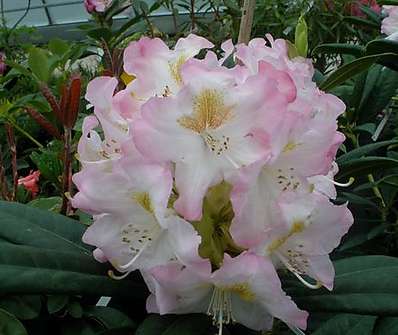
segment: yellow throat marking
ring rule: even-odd
[[[290,230],[286,235],[274,240],[267,248],[267,251],[270,253],[277,249],[282,245],[293,235],[297,233],[299,233],[303,231],[305,227],[305,225],[303,221],[295,221],[292,226]]]
[[[176,121],[183,127],[191,130],[200,134],[204,132],[207,129],[215,129],[219,127],[227,121],[231,119],[233,115],[231,110],[232,108],[225,105],[222,93],[214,89],[205,89],[200,94],[195,97],[193,104],[193,116],[183,116]]]
[[[150,213],[153,213],[154,211],[150,197],[148,193],[146,192],[138,192],[133,194],[133,199],[146,210]]]

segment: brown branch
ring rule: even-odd
[[[250,40],[253,20],[254,12],[256,4],[256,0],[244,0],[244,2],[242,10],[242,15],[240,25],[239,35],[238,39],[238,43],[243,43],[247,44]]]
[[[14,130],[11,124],[7,123],[6,124],[7,139],[10,150],[11,156],[12,175],[13,187],[13,188],[10,199],[11,201],[15,201],[16,199],[17,190],[18,186],[18,180],[17,159],[17,152],[15,139]]]
[[[62,181],[62,199],[61,214],[68,215],[70,211],[70,203],[68,197],[71,191],[71,133],[71,128],[64,127],[64,153],[63,157],[64,169]]]
[[[3,155],[1,145],[0,146],[0,192],[1,198],[5,200],[9,200],[9,192],[6,177],[5,169],[3,161]]]

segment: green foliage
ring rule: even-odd
[[[26,330],[21,323],[16,317],[4,310],[0,309],[0,333],[3,335],[28,335],[27,331]]]
[[[37,167],[37,168],[46,179],[57,185],[60,183],[60,177],[63,171],[62,154],[63,147],[61,142],[55,141],[50,143],[47,148],[44,148],[39,151],[36,151],[31,154],[30,157],[32,161]]]
[[[29,53],[28,63],[30,68],[32,72],[37,78],[37,79],[41,81],[46,82],[48,81],[51,73],[50,72],[50,67],[49,58],[47,52],[44,50],[36,47],[32,47]]]

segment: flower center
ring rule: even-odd
[[[205,89],[195,97],[193,103],[193,111],[192,116],[184,116],[178,119],[178,123],[183,127],[191,130],[199,134],[204,134],[209,129],[217,129],[228,121],[233,117],[232,108],[225,105],[223,95],[221,92],[214,89]]]

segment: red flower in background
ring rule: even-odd
[[[349,6],[349,11],[352,16],[362,17],[366,17],[366,15],[361,9],[361,5],[366,6],[370,8],[375,12],[379,14],[381,11],[381,7],[378,5],[376,0],[360,0],[356,1],[353,1]]]
[[[28,176],[21,178],[18,179],[18,185],[23,185],[23,186],[26,190],[31,192],[33,197],[37,197],[36,196],[39,191],[39,187],[37,183],[38,183],[40,175],[40,171],[38,170],[36,171],[30,171],[30,173]]]

